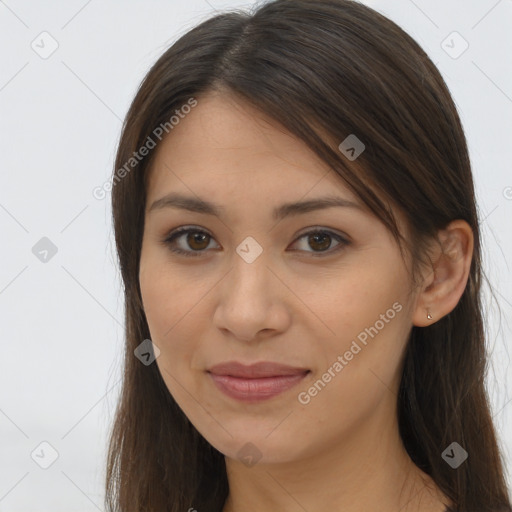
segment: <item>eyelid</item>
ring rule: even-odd
[[[348,235],[340,234],[339,231],[331,228],[320,226],[311,226],[306,228],[298,233],[291,245],[293,245],[306,235],[318,233],[325,233],[338,242],[338,245],[325,251],[307,251],[295,250],[292,252],[302,252],[309,253],[310,257],[322,257],[326,258],[335,254],[351,244],[352,242]]]
[[[342,235],[337,229],[316,225],[318,226],[310,226],[300,231],[295,237],[291,245],[293,245],[306,235],[318,233],[324,233],[330,235],[339,244],[325,251],[310,251],[292,250],[292,252],[304,252],[308,253],[313,257],[326,257],[335,253],[352,243],[350,237],[343,233]],[[211,239],[216,241],[214,236],[207,230],[201,227],[193,225],[184,225],[169,231],[162,241],[164,246],[169,247],[180,236],[190,232],[204,234],[208,235]],[[175,253],[181,254],[185,256],[197,257],[207,253],[206,249],[199,251],[185,250],[177,248],[171,248],[170,250]]]
[[[168,232],[162,241],[163,245],[168,248],[176,239],[185,234],[190,232],[206,234],[213,240],[215,239],[211,233],[207,230],[198,226],[189,225],[179,227]],[[206,252],[205,250],[201,251],[185,251],[181,249],[177,248],[169,248],[172,252],[186,256],[191,256],[193,257],[202,256],[202,254]]]
[[[314,226],[309,226],[298,232],[294,241],[303,236],[312,232],[324,232],[334,234],[345,240],[347,243],[351,243],[350,237],[346,234],[336,229],[325,226],[319,225],[312,225]]]

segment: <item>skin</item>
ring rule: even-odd
[[[440,319],[455,307],[466,285],[473,245],[471,230],[464,221],[454,221],[440,235],[447,251],[433,243],[431,256],[434,267],[425,269],[420,287],[411,289],[410,261],[404,263],[394,238],[333,171],[304,144],[242,100],[221,92],[198,97],[198,104],[160,144],[150,176],[139,276],[143,303],[153,342],[161,350],[156,362],[170,393],[199,432],[225,457],[231,491],[223,512],[237,512],[342,510],[348,512],[364,510],[442,512],[449,501],[413,463],[402,446],[396,418],[396,398],[404,350],[412,325],[425,326]],[[206,371],[211,365],[231,360],[244,362],[271,361],[307,368],[311,371],[299,385],[264,402],[246,404],[228,397],[215,387]],[[373,326],[397,302],[403,307],[307,404],[299,403],[298,394],[308,390],[367,327]],[[332,207],[286,218],[278,222],[270,217],[273,208],[284,203],[321,197],[332,194],[357,203],[362,208]],[[148,210],[153,202],[173,191],[215,202],[223,207],[220,217],[172,208]],[[175,254],[162,241],[180,225],[206,231],[210,236],[195,242],[184,234],[174,244],[188,252],[203,251],[196,258]],[[339,251],[337,239],[327,237],[327,252],[321,252],[322,244],[303,235],[315,227],[343,236],[351,242]],[[264,251],[249,264],[235,250],[250,235]],[[238,452],[249,441],[256,465],[246,465]],[[405,234],[406,220],[395,213]],[[433,319],[427,319],[427,307]]]

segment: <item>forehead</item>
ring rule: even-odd
[[[247,198],[255,194],[261,197],[280,194],[283,199],[296,199],[308,193],[327,193],[340,192],[348,199],[357,201],[356,197],[338,175],[302,141],[291,134],[281,125],[241,99],[224,93],[210,93],[197,98],[197,105],[175,125],[158,147],[149,178],[148,197],[153,198],[164,192],[177,189],[211,197],[217,197],[224,202],[223,193],[236,194]]]

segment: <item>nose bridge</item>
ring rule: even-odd
[[[233,267],[227,288],[228,292],[226,296],[228,296],[238,301],[240,305],[246,304],[254,307],[258,307],[258,302],[264,301],[268,301],[268,295],[272,287],[270,281],[271,273],[267,267],[269,264],[267,254],[262,251],[257,254],[254,246],[250,246],[250,242],[241,244],[236,248],[236,253],[233,258]]]
[[[250,340],[256,337],[258,332],[264,330],[280,330],[286,327],[289,320],[282,303],[275,277],[268,268],[271,264],[268,253],[261,251],[256,256],[255,247],[248,241],[248,247],[243,243],[238,246],[234,255],[232,268],[223,282],[221,292],[214,319],[217,328],[230,331],[235,337],[245,340]]]

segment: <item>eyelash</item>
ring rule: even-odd
[[[173,252],[188,257],[198,257],[207,251],[206,250],[196,251],[187,251],[175,247],[174,244],[175,240],[184,234],[193,233],[205,234],[213,239],[209,233],[201,229],[189,227],[182,227],[173,231],[163,240],[163,244]],[[313,234],[327,234],[340,243],[333,250],[329,249],[325,251],[312,251],[312,257],[324,257],[324,255],[331,255],[341,250],[346,246],[351,245],[349,241],[340,235],[332,231],[324,229],[314,229],[300,235],[294,242]]]

